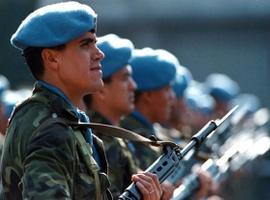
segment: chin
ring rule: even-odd
[[[123,115],[126,116],[132,113],[133,109],[134,108],[129,107],[123,110]]]
[[[90,90],[92,94],[93,93],[97,92],[102,89],[104,85],[102,81],[100,83],[93,85],[89,88],[89,92]]]

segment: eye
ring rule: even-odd
[[[89,42],[83,42],[81,45],[81,47],[86,48],[87,48],[91,45],[90,44]]]

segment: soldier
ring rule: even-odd
[[[187,108],[187,112],[186,112],[188,120],[188,125],[190,128],[190,134],[186,133],[190,137],[201,129],[206,123],[212,119],[213,111],[214,113],[215,102],[214,98],[206,92],[205,93],[204,85],[196,81],[193,81],[185,91],[184,96],[184,102]]]
[[[8,79],[4,76],[0,74],[0,142],[4,141],[2,136],[5,134],[7,124],[6,111],[5,104],[3,100],[4,100],[4,95],[5,91],[9,89],[9,84],[10,86]]]
[[[217,118],[223,116],[229,109],[231,100],[235,98],[239,93],[239,87],[237,83],[229,77],[227,75],[219,73],[214,73],[207,76],[205,81],[205,85],[208,90],[208,91],[214,98],[216,103],[215,106],[215,113]]]
[[[17,107],[12,115],[5,140],[1,165],[1,178],[3,188],[0,195],[5,199],[112,199],[108,188],[109,184],[106,174],[106,160],[100,140],[91,134],[91,130],[74,125],[70,125],[70,121],[76,124],[80,121],[87,121],[86,114],[77,109],[83,96],[100,90],[103,85],[100,61],[105,57],[96,45],[96,14],[89,6],[75,2],[66,2],[46,6],[31,13],[21,24],[11,38],[12,45],[21,50],[33,75],[37,80],[32,96]],[[161,189],[157,177],[150,173],[141,173],[133,176],[132,179],[141,192],[144,199],[160,199]]]
[[[162,139],[163,140],[171,140],[179,144],[183,143],[185,140],[185,136],[183,133],[183,131],[187,124],[186,109],[187,111],[186,106],[183,99],[184,92],[192,80],[192,76],[190,72],[187,68],[184,67],[179,65],[177,68],[177,71],[175,79],[173,83],[173,90],[175,95],[173,99],[172,108],[170,114],[169,120],[165,123],[161,124],[157,123],[155,123],[154,128],[158,131],[156,131],[158,138]]]
[[[134,47],[131,41],[127,39],[119,38],[117,35],[109,34],[98,38],[97,47],[105,54],[105,58],[101,61],[103,74],[102,78],[104,83],[104,87],[93,95],[86,95],[84,99],[91,121],[101,123],[119,126],[120,119],[122,116],[130,114],[134,108],[134,93],[136,85],[131,76],[132,71],[131,67],[128,63],[131,56],[132,51]],[[120,195],[131,182],[131,175],[137,171],[137,168],[132,156],[125,143],[124,140],[108,136],[101,136],[101,138],[104,143],[105,151],[108,161],[108,176],[111,183],[112,184],[110,188],[114,198]]]
[[[173,95],[171,84],[174,79],[176,72],[176,65],[175,60],[172,59],[172,54],[164,50],[155,50],[148,48],[138,49],[134,50],[132,58],[130,62],[133,72],[133,77],[137,85],[137,89],[135,93],[135,111],[130,115],[123,119],[121,126],[134,131],[148,138],[152,135],[156,136],[153,124],[156,122],[162,123],[168,121]],[[140,168],[145,169],[153,163],[161,153],[154,149],[150,149],[146,144],[130,143],[133,152],[139,160]]]
[[[150,137],[152,135],[157,136],[154,127],[154,123],[166,123],[169,119],[171,111],[174,95],[172,88],[172,85],[176,75],[176,70],[179,64],[177,58],[166,50],[154,50],[150,48],[145,48],[143,49],[138,49],[134,50],[130,62],[133,72],[133,77],[137,85],[137,89],[135,92],[135,111],[123,119],[120,123],[122,127],[132,130],[146,137]],[[162,153],[154,149],[150,148],[144,144],[129,142],[129,147],[139,160],[139,164],[142,169],[149,167],[158,157]],[[211,186],[211,179],[207,173],[198,171],[200,182],[202,186],[194,195],[195,199],[200,199],[206,196],[208,190]],[[162,198],[166,199],[170,199],[175,188],[170,182],[166,181],[162,184],[163,191],[167,191]]]
[[[8,79],[3,75],[0,74],[0,97],[4,91],[10,88],[10,84]]]
[[[9,115],[9,110],[7,110],[7,107],[5,101],[4,102],[5,91],[9,89],[10,85],[8,79],[4,76],[0,74],[0,156],[2,153],[3,144],[4,142],[6,129]]]
[[[171,83],[174,79],[176,72],[176,61],[174,56],[170,53],[164,50],[154,50],[150,48],[140,49],[134,50],[130,62],[133,72],[133,77],[138,87],[135,93],[135,111],[120,122],[123,127],[134,131],[146,137],[150,137],[152,135],[156,136],[153,124],[156,122],[162,123],[168,121],[173,96],[173,92],[171,87]],[[128,142],[129,149],[130,149],[139,161],[139,167],[144,170],[152,164],[161,154],[160,150],[141,143]],[[174,188],[170,183],[166,182],[162,184],[163,191],[167,191],[163,194],[163,199],[169,199],[172,195]]]

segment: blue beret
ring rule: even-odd
[[[193,111],[194,111],[207,115],[211,114],[214,110],[215,105],[215,101],[213,97],[210,95],[206,93],[205,94],[204,88],[201,84],[195,83],[196,84],[192,84],[185,90],[184,95],[184,101],[189,109]]]
[[[10,85],[10,84],[7,78],[4,76],[0,74],[0,97],[1,97],[3,92],[8,89],[9,89]]]
[[[21,89],[23,90],[11,91],[13,90],[8,90],[4,91],[2,96],[1,99],[4,110],[4,116],[7,118],[9,118],[14,108],[17,104],[21,102],[27,98],[31,96],[31,90],[25,89]]]
[[[49,5],[38,9],[27,16],[25,20],[21,23],[16,32],[12,35],[11,40],[11,44],[15,47],[22,50],[26,49],[28,47],[53,47],[64,44],[78,37],[96,27],[96,19],[97,15],[89,6],[75,2],[66,2]]]
[[[142,49],[137,49],[133,51],[131,61],[130,59],[130,64],[132,67],[133,73],[133,77],[137,85],[137,91],[146,91],[159,89],[167,85],[171,84],[175,77],[176,72],[176,68],[178,64],[176,58],[172,54],[167,51],[159,49],[160,50],[154,50],[150,48],[146,48]]]
[[[192,80],[193,78],[190,72],[186,67],[180,66],[177,69],[177,71],[175,79],[173,85],[173,89],[176,96],[177,97],[182,97],[186,88],[187,88],[189,84]]]
[[[214,74],[210,74],[206,79],[205,84],[208,88],[210,94],[215,98],[221,101],[228,102],[232,100],[239,92],[239,88],[238,84],[227,76],[228,75],[215,73]]]
[[[100,50],[104,53],[105,57],[101,62],[103,75],[103,78],[106,78],[110,76],[122,68],[129,64],[129,61],[131,57],[132,52],[134,48],[133,44],[130,40],[121,38],[116,35],[112,34],[109,34],[102,37],[99,37],[98,40],[97,45]]]

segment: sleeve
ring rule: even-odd
[[[59,124],[55,124],[51,126],[39,131],[30,141],[23,163],[24,167],[24,174],[22,178],[20,187],[22,187],[23,195],[23,199],[72,199],[72,188],[74,168],[75,141],[72,136],[72,132],[67,129],[69,128]]]

